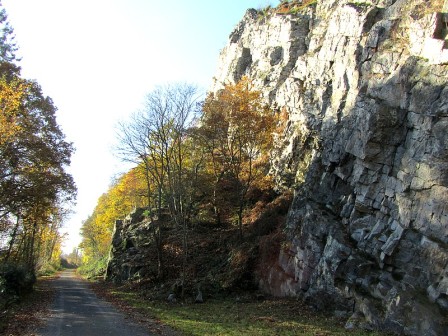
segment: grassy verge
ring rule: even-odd
[[[133,291],[123,287],[119,288],[109,285],[105,291],[110,300],[117,301],[122,306],[124,302],[129,307],[145,315],[154,317],[184,335],[299,335],[320,336],[329,335],[376,336],[385,335],[377,332],[351,331],[345,330],[341,321],[312,311],[301,303],[290,299],[269,299],[262,302],[254,300],[242,300],[238,302],[233,299],[211,299],[203,304],[183,304],[179,303],[171,304],[146,298],[144,294]]]

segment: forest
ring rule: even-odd
[[[252,81],[244,76],[237,84],[226,83],[219,92],[204,95],[197,86],[189,83],[175,83],[157,87],[147,94],[143,108],[118,125],[116,153],[122,160],[133,163],[133,168],[118,178],[100,198],[93,212],[82,224],[82,244],[66,259],[81,265],[80,272],[89,277],[104,275],[110,254],[114,223],[138,208],[143,208],[145,219],[152,223],[151,233],[147,238],[154,248],[154,279],[161,281],[171,278],[192,281],[191,265],[197,263],[193,251],[202,238],[195,233],[229,235],[233,245],[224,255],[241,255],[249,233],[248,228],[260,215],[261,203],[267,204],[279,196],[269,175],[270,168],[269,153],[275,145],[275,136],[285,128],[286,116],[263,104],[262,93],[254,89]],[[2,303],[6,306],[17,298],[18,294],[31,290],[37,275],[52,273],[61,267],[62,244],[65,237],[59,232],[76,200],[76,186],[72,177],[67,171],[75,147],[67,140],[56,120],[56,107],[51,98],[44,95],[38,82],[22,77],[13,28],[9,24],[6,11],[2,8],[0,14],[1,33],[0,40],[0,103],[2,111],[0,118],[0,235],[1,241],[0,272]],[[173,255],[170,240],[174,237],[179,240],[174,244],[177,252]],[[275,231],[279,223],[275,222],[266,232]],[[165,221],[158,220],[167,214],[169,219]]]
[[[231,247],[222,253],[224,258],[229,258],[229,274],[243,266],[237,262],[232,264],[231,258],[248,260],[261,236],[278,230],[279,224],[277,217],[260,224],[260,219],[266,211],[276,212],[272,209],[277,207],[283,216],[290,201],[283,191],[275,190],[270,171],[269,153],[275,146],[276,135],[283,131],[286,121],[285,115],[266,106],[263,102],[261,92],[254,89],[251,79],[244,77],[236,84],[225,84],[218,93],[209,93],[203,100],[194,84],[176,83],[157,87],[147,95],[143,108],[118,125],[116,153],[124,160],[134,163],[134,167],[115,181],[108,191],[101,196],[94,211],[82,225],[82,265],[79,271],[91,277],[105,274],[108,262],[115,221],[124,219],[132,211],[139,208],[145,209],[142,215],[152,228],[145,239],[153,245],[151,261],[155,269],[148,277],[155,281],[178,281],[184,285],[196,281],[198,264],[204,264],[204,255],[213,254],[214,250],[206,247],[201,251],[196,250],[198,245],[205,245],[215,235],[228,237]],[[280,197],[282,206],[265,207]]]
[[[54,102],[44,95],[39,83],[22,77],[14,34],[4,10],[0,10],[0,304],[0,333],[8,317],[23,325],[14,310],[20,297],[34,289],[44,311],[53,303],[72,308],[75,301],[84,307],[96,306],[79,299],[85,294],[96,301],[104,299],[157,334],[163,333],[158,322],[189,335],[221,335],[380,335],[384,332],[411,335],[445,335],[447,331],[448,291],[447,262],[447,157],[448,56],[446,30],[448,1],[405,0],[372,2],[293,0],[281,2],[276,8],[248,9],[220,53],[218,70],[207,94],[193,83],[179,82],[150,86],[141,107],[117,124],[113,154],[131,167],[115,177],[81,225],[82,243],[68,256],[61,256],[61,229],[76,201],[77,189],[68,168],[75,149],[58,126]],[[80,327],[101,318],[88,312],[77,316]],[[84,289],[67,304],[58,299],[75,287]],[[71,328],[78,323],[50,321],[49,325]],[[46,277],[42,276],[76,264],[77,268]],[[62,316],[75,317],[53,305]]]
[[[43,94],[40,85],[35,81],[23,78],[16,54],[17,50],[13,30],[9,23],[5,10],[1,8],[0,15],[0,101],[0,237],[0,308],[3,309],[23,293],[31,290],[36,275],[54,271],[60,266],[61,246],[64,238],[59,231],[76,197],[76,187],[72,177],[67,171],[74,148],[66,139],[55,118],[56,108],[51,99]]]

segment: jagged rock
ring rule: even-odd
[[[275,109],[288,111],[289,117],[284,133],[279,135],[272,156],[272,173],[279,188],[295,188],[295,196],[287,221],[289,247],[280,251],[277,263],[264,271],[259,286],[273,295],[302,297],[318,308],[332,308],[341,316],[351,316],[345,327],[379,328],[410,335],[448,335],[446,320],[448,301],[448,51],[442,32],[444,16],[438,13],[434,1],[412,0],[335,1],[322,0],[293,15],[270,14],[261,21],[252,9],[246,14],[221,53],[213,91],[219,90],[223,84],[237,80],[244,74],[250,76],[269,104]]]
[[[140,278],[152,273],[156,273],[154,265],[148,264],[147,256],[151,251],[152,243],[150,239],[152,230],[151,225],[151,221],[144,216],[146,208],[136,208],[133,212],[128,215],[125,219],[116,221],[112,238],[112,244],[109,261],[106,272],[106,279],[118,283],[128,280]]]
[[[195,299],[195,303],[202,303],[204,302],[203,297],[202,291],[199,288],[198,293]]]
[[[177,301],[175,294],[172,293],[168,295],[167,301],[170,303],[176,303]]]
[[[259,286],[271,295],[300,297],[318,309],[332,309],[335,315],[348,318],[346,328],[380,329],[410,335],[448,335],[448,168],[448,52],[444,26],[446,14],[437,13],[436,1],[411,0],[333,1],[321,0],[293,14],[270,14],[261,19],[256,10],[249,10],[229,37],[229,43],[221,52],[219,65],[212,91],[219,91],[226,83],[237,81],[244,75],[251,77],[267,103],[276,111],[287,111],[288,117],[282,134],[277,134],[275,147],[271,154],[271,172],[278,189],[294,189],[295,196],[288,215],[285,230],[289,241],[278,252],[278,260],[260,273]],[[106,278],[118,282],[156,273],[155,265],[148,263],[148,256],[155,255],[150,238],[154,221],[165,219],[145,216],[145,209],[137,209],[127,219],[116,223]]]

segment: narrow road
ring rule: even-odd
[[[109,303],[100,299],[93,293],[85,282],[75,277],[74,271],[65,271],[61,273],[60,279],[54,280],[56,293],[50,316],[46,319],[44,327],[37,331],[36,336],[122,336],[126,335],[139,336],[149,336],[154,335],[126,318]]]

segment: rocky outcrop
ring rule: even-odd
[[[213,90],[219,90],[225,82],[236,82],[244,75],[250,76],[273,108],[289,113],[284,133],[277,137],[277,146],[272,155],[272,171],[279,188],[294,188],[295,198],[289,214],[286,228],[290,243],[285,245],[275,265],[265,271],[259,283],[266,291],[283,296],[299,296],[319,308],[332,308],[338,315],[347,317],[347,327],[379,328],[410,335],[448,335],[447,317],[448,311],[448,92],[448,54],[445,24],[440,1],[402,0],[344,1],[320,0],[291,14],[279,14],[271,11],[267,16],[250,9],[231,35],[228,45],[222,50]]]
[[[117,220],[115,223],[110,254],[105,277],[108,281],[119,283],[130,280],[139,280],[145,278],[156,277],[158,271],[156,257],[157,253],[154,242],[154,234],[158,218],[154,215],[151,219],[146,208],[136,208],[123,220]],[[161,219],[164,223],[169,221],[167,214],[162,214]]]

